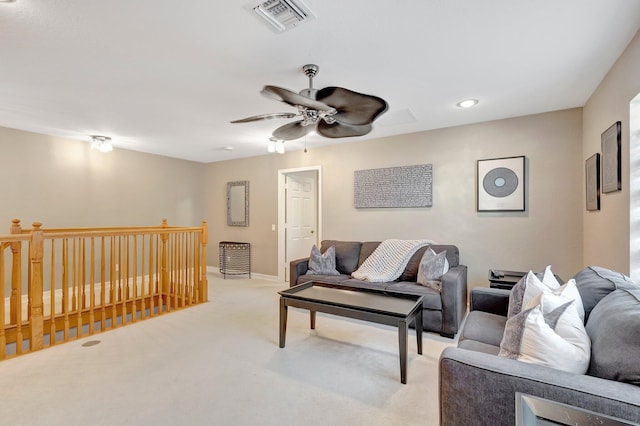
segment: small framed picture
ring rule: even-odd
[[[525,156],[500,158],[481,160],[477,160],[477,212],[511,212],[525,211]]]
[[[598,152],[590,157],[585,161],[586,200],[586,209],[589,211],[595,211],[600,210],[600,154]]]
[[[621,182],[622,178],[621,165],[621,122],[618,121],[601,134],[602,156],[602,192],[607,193],[621,190]]]

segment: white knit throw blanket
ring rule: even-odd
[[[432,243],[430,240],[409,240],[389,239],[382,242],[362,264],[357,270],[352,273],[352,277],[361,280],[372,282],[388,282],[396,280],[403,272],[412,256],[421,248]]]

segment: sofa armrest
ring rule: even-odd
[[[442,329],[441,334],[448,337],[453,337],[457,332],[466,312],[467,306],[467,267],[464,265],[459,265],[450,269],[446,274],[442,276],[441,283]]]
[[[472,311],[477,310],[503,316],[507,316],[510,292],[509,290],[494,288],[476,287],[471,290],[470,310]]]
[[[449,346],[441,354],[439,365],[439,381],[440,425],[457,425],[468,424],[469,419],[474,419],[474,425],[515,424],[515,393],[519,392],[548,399],[603,414],[640,423],[640,387],[625,383],[584,375],[575,374],[484,353]]]
[[[309,258],[305,258],[290,261],[290,275],[289,277],[290,287],[297,285],[298,279],[299,276],[303,275],[307,272],[308,268],[308,264]]]

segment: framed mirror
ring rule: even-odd
[[[240,226],[245,227],[249,226],[249,181],[236,181],[227,183],[227,226]]]

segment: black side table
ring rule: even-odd
[[[513,271],[500,270],[494,269],[490,269],[488,275],[489,282],[491,288],[497,288],[511,290],[514,285],[517,284],[520,279],[527,274],[527,272]]]

